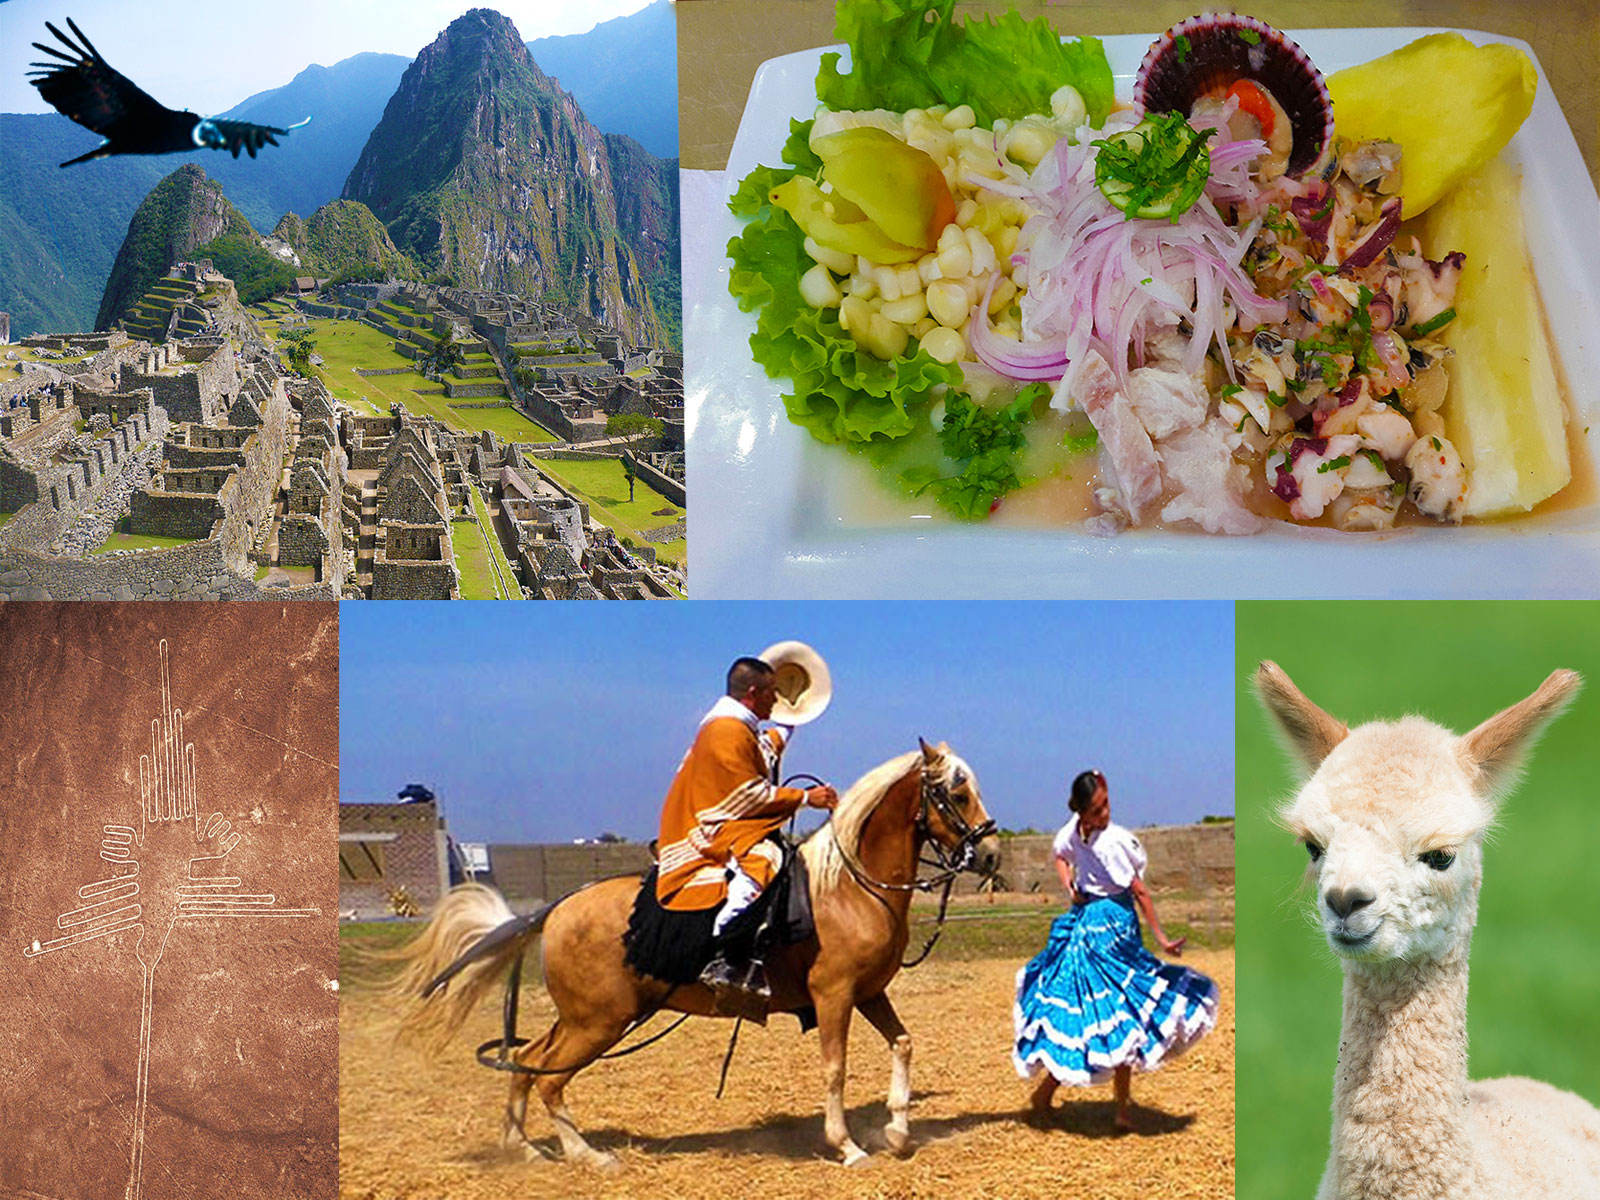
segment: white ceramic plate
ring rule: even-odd
[[[1071,527],[1027,530],[946,522],[892,499],[888,489],[862,483],[859,457],[821,444],[787,420],[780,397],[789,382],[769,379],[748,353],[755,317],[740,312],[727,290],[726,243],[741,227],[724,206],[740,180],[759,163],[778,165],[790,118],[812,115],[821,48],[765,62],[754,81],[725,174],[684,172],[683,221],[689,505],[689,585],[692,598],[917,598],[1600,597],[1600,501],[1519,520],[1455,528],[1407,528],[1376,536],[1282,527],[1245,539],[1138,529],[1104,540]],[[1541,70],[1533,112],[1505,152],[1522,168],[1527,235],[1547,315],[1591,464],[1600,449],[1600,218],[1600,203],[1567,123]],[[1289,31],[1325,73],[1366,62],[1434,29],[1378,29]],[[1130,95],[1133,75],[1154,35],[1103,38],[1120,97]],[[1525,42],[1462,30],[1474,43],[1507,42],[1534,56]]]

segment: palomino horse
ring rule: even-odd
[[[950,870],[972,868],[989,875],[999,866],[999,844],[970,767],[945,745],[923,748],[887,762],[861,778],[840,801],[833,815],[801,847],[809,872],[816,936],[774,951],[766,959],[774,1013],[815,1007],[827,1091],[824,1133],[829,1146],[852,1166],[867,1157],[847,1128],[843,1095],[847,1039],[852,1010],[858,1010],[886,1039],[893,1055],[885,1141],[896,1154],[908,1149],[911,1041],[884,990],[899,968],[908,942],[908,910],[922,847],[931,842]],[[515,1058],[534,1073],[514,1076],[506,1112],[503,1143],[512,1148],[527,1143],[524,1127],[529,1087],[536,1087],[552,1119],[567,1161],[614,1168],[616,1159],[585,1142],[562,1098],[570,1077],[611,1048],[640,1016],[664,1009],[704,1016],[717,1016],[710,991],[698,983],[675,986],[637,974],[624,963],[623,939],[641,877],[610,878],[574,892],[531,918],[516,918],[496,891],[473,884],[451,890],[415,941],[396,953],[405,965],[391,992],[403,1009],[402,1027],[439,1045],[459,1028],[488,990],[512,968],[527,944],[542,928],[545,983],[559,1016],[548,1032],[517,1050]],[[443,989],[428,985],[453,965],[459,971]],[[525,927],[501,932],[497,946],[494,932],[512,921]]]

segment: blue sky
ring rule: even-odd
[[[362,604],[341,606],[341,798],[346,801],[389,800],[408,781],[422,782],[440,794],[452,833],[465,841],[564,841],[610,831],[637,841],[653,837],[662,797],[704,711],[716,700],[731,659],[792,637],[811,643],[829,662],[834,682],[834,703],[820,719],[798,730],[784,772],[808,771],[843,787],[880,762],[917,747],[917,736],[949,741],[975,768],[991,815],[1006,828],[1055,829],[1064,819],[1066,786],[1079,770],[1097,766],[1109,775],[1115,819],[1130,825],[1181,823],[1233,811],[1232,605],[1203,603],[1013,604],[750,604],[695,602],[688,604]]]
[[[27,63],[47,58],[31,47],[33,41],[55,44],[45,27],[47,19],[69,34],[65,21],[69,15],[110,64],[167,107],[211,114],[225,111],[255,93],[283,86],[312,62],[328,66],[365,50],[413,57],[456,17],[473,7],[489,6],[513,20],[524,40],[588,32],[595,24],[644,9],[650,0],[460,0],[275,0],[270,6],[227,0],[166,0],[158,5],[147,0],[15,0],[0,4],[0,112],[52,112],[26,80]]]

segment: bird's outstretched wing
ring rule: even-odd
[[[47,28],[72,54],[35,42],[34,47],[62,62],[34,62],[30,81],[49,104],[78,124],[109,138],[130,125],[159,124],[174,114],[106,63],[70,18],[66,22],[83,45],[79,46],[48,21]]]
[[[114,874],[79,887],[76,895],[86,903],[78,908],[61,913],[56,921],[63,935],[47,941],[36,940],[24,950],[24,956],[30,957],[70,947],[136,926],[140,923],[142,904],[136,901],[140,894],[139,864],[132,856],[134,832],[130,826],[105,825],[100,857],[113,865]]]
[[[264,144],[279,145],[274,135],[286,135],[290,129],[299,128],[304,122],[285,128],[262,125],[232,119],[208,118],[201,120],[194,133],[196,141],[210,148],[229,150],[236,159],[243,148],[253,159]]]

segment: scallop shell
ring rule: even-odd
[[[1187,115],[1198,96],[1225,89],[1240,78],[1250,78],[1268,88],[1290,118],[1294,138],[1287,173],[1297,177],[1316,164],[1332,140],[1334,129],[1332,104],[1322,75],[1296,43],[1262,20],[1236,13],[1209,13],[1189,18],[1172,27],[1152,44],[1136,74],[1133,102],[1145,112],[1177,111]],[[1180,51],[1179,37],[1187,39]]]

